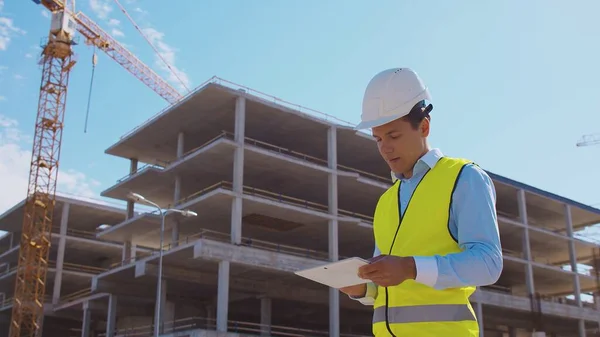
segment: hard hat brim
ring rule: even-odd
[[[397,115],[393,116],[388,116],[379,118],[375,120],[361,122],[356,127],[355,125],[354,130],[361,130],[368,129],[380,126],[401,118],[405,116],[406,115]]]

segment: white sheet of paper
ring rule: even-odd
[[[342,260],[303,270],[296,271],[295,274],[330,287],[337,289],[348,286],[367,283],[370,281],[359,278],[357,275],[359,267],[368,264],[368,261],[357,257],[353,257]]]

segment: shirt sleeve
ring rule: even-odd
[[[356,300],[365,305],[373,305],[378,292],[376,283],[370,282],[366,284],[366,292],[364,296],[362,297],[348,296],[352,299]],[[380,255],[380,252],[376,244],[374,250],[373,255],[374,257]]]
[[[492,181],[485,171],[475,165],[467,165],[460,176],[453,194],[450,215],[450,231],[462,250],[461,252],[440,256],[414,256],[417,273],[416,281],[438,289],[466,286],[483,286],[495,283],[500,276],[503,266],[503,259],[496,213],[496,192]]]

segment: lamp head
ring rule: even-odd
[[[181,214],[186,217],[193,217],[197,216],[197,213],[190,210],[185,210],[181,211]]]
[[[129,198],[135,201],[145,201],[145,197],[137,193],[130,192],[128,195]]]

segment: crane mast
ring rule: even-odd
[[[87,42],[106,52],[109,56],[170,103],[178,101],[182,95],[80,11],[76,15],[60,0],[31,0],[35,3],[42,5],[52,12],[50,32],[41,54],[42,76],[31,158],[29,180],[23,220],[15,288],[9,337],[41,337],[48,260],[51,244],[51,235],[65,113],[69,75],[75,63],[72,47],[75,32],[78,31],[85,37]]]
[[[74,66],[72,47],[74,30],[70,27],[69,16],[64,11],[54,13],[49,36],[42,52],[42,76],[30,167],[30,171],[21,239],[10,333],[10,337],[40,337],[40,319],[43,315],[43,310],[50,243],[50,237],[55,201],[56,186],[60,155],[67,90],[70,70]]]

